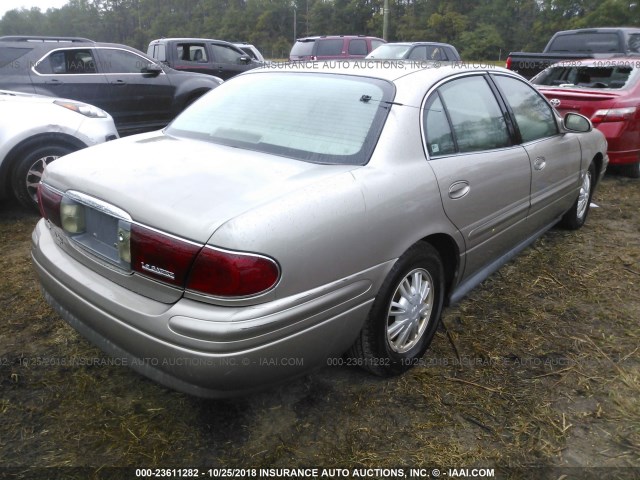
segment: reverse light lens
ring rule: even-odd
[[[625,108],[605,109],[597,110],[594,114],[591,119],[592,123],[597,124],[597,123],[610,122],[625,121],[634,117],[636,112],[636,107],[627,107]]]
[[[60,216],[62,228],[68,233],[73,234],[83,233],[86,229],[85,216],[85,207],[66,198],[63,198],[60,207]]]
[[[66,100],[57,100],[53,102],[53,103],[64,108],[66,108],[75,112],[81,114],[90,118],[107,118],[108,114],[103,110],[97,107],[87,104],[81,102],[77,102]]]
[[[119,258],[123,261],[129,264],[131,263],[131,255],[130,238],[131,236],[130,225],[125,226],[123,221],[118,229],[117,236],[117,242]]]
[[[264,292],[272,288],[277,283],[280,273],[277,263],[273,260],[265,256],[228,251],[205,246],[198,256],[192,268],[187,285],[187,289],[210,295],[221,297],[242,297],[254,295]]]

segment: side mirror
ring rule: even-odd
[[[143,68],[142,73],[154,76],[156,76],[163,72],[162,68],[157,64],[153,63],[151,63],[147,65],[147,66]]]
[[[248,64],[251,63],[251,57],[250,57],[247,55],[243,55],[239,57],[239,59],[240,63],[244,64]]]
[[[566,114],[563,120],[563,125],[566,130],[572,132],[585,133],[591,131],[593,127],[591,123],[588,118],[580,114],[570,112]]]

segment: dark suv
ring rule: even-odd
[[[292,49],[289,56],[289,61],[325,60],[336,59],[363,58],[373,50],[386,42],[379,38],[367,36],[339,35],[341,36],[318,36],[301,38],[297,40]]]
[[[190,103],[222,82],[220,78],[188,72],[180,72],[159,64],[138,50],[124,45],[95,42],[85,38],[69,37],[65,38],[6,36],[0,38],[0,89],[11,90],[73,99],[96,105],[111,114],[120,134],[125,135],[162,128]]]
[[[165,38],[153,40],[149,43],[147,54],[156,60],[177,70],[203,73],[216,76],[226,80],[240,73],[263,65],[265,63],[253,59],[250,55],[231,43],[221,40],[198,38]]]

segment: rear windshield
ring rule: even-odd
[[[315,163],[338,164],[366,164],[374,148],[390,107],[395,91],[391,83],[378,79],[319,73],[260,72],[255,74],[239,76],[221,85],[198,101],[173,121],[166,131],[168,135],[182,136],[243,149],[279,155]]]
[[[290,53],[290,56],[311,56],[313,48],[315,42],[314,40],[304,41],[298,40],[294,45]]]
[[[555,38],[547,50],[547,52],[577,52],[600,53],[622,52],[624,50],[620,47],[619,36],[615,33],[585,33],[561,35]]]
[[[383,44],[371,52],[366,58],[393,59],[403,59],[408,51],[411,47],[411,45],[397,45]]]
[[[592,88],[607,89],[620,89],[630,85],[633,78],[637,76],[638,69],[630,65],[612,66],[601,67],[595,66],[550,67],[531,80],[531,82],[538,85],[568,87]],[[603,63],[609,63],[604,60]]]

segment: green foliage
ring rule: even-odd
[[[33,34],[47,35],[82,36],[101,41],[123,43],[145,50],[149,41],[158,37],[187,36],[218,38],[233,41],[246,41],[257,45],[268,58],[285,58],[295,38],[309,35],[360,34],[382,36],[382,14],[383,0],[69,0],[65,7],[43,11],[37,8],[8,11],[0,21],[0,35]],[[389,0],[390,24],[388,41],[444,41],[456,46],[466,60],[503,60],[511,50],[541,51],[554,31],[573,28],[608,26],[640,26],[640,3],[629,0]]]

